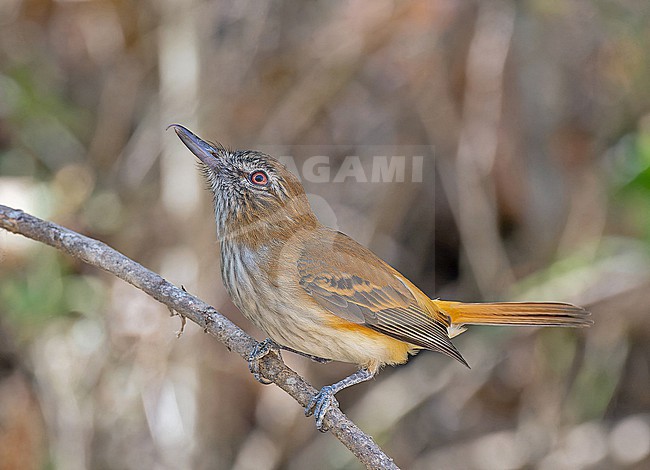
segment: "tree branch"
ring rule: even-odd
[[[0,227],[51,246],[85,262],[113,274],[136,287],[184,317],[188,318],[225,344],[227,348],[247,360],[256,344],[254,339],[208,304],[177,287],[158,275],[101,242],[84,236],[53,223],[44,221],[22,211],[0,205]],[[337,408],[333,408],[326,414],[325,423],[328,428],[368,469],[398,469],[390,457],[385,454],[372,438],[364,433]],[[261,362],[261,375],[276,384],[304,407],[317,391],[300,376],[285,365],[277,354],[273,353],[266,356]]]

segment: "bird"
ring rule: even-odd
[[[339,406],[335,395],[343,389],[373,378],[383,366],[403,364],[413,355],[422,350],[440,352],[470,367],[450,339],[467,330],[467,325],[504,325],[586,327],[592,324],[589,312],[579,306],[557,302],[522,302],[466,303],[430,298],[404,276],[368,249],[346,235],[321,224],[311,209],[304,189],[298,178],[275,158],[262,152],[247,150],[234,151],[201,138],[180,124],[170,124],[181,141],[196,157],[213,197],[217,236],[220,247],[222,279],[230,298],[243,315],[264,332],[269,338],[257,344],[249,358],[249,368],[259,382],[268,383],[260,374],[260,360],[271,351],[285,350],[300,354],[319,362],[339,361],[358,365],[357,371],[337,382],[323,387],[312,397],[305,409],[306,416],[314,415],[317,429],[325,432],[324,419],[329,409]]]

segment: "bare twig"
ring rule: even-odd
[[[0,205],[0,227],[51,246],[113,274],[143,291],[169,308],[194,322],[246,360],[256,344],[254,339],[209,305],[172,284],[160,276],[103,243],[50,222],[44,221],[22,211]],[[398,469],[392,459],[383,452],[370,436],[365,434],[337,408],[332,408],[326,416],[325,423],[328,428],[368,469]],[[283,363],[277,354],[269,354],[261,362],[261,373],[264,378],[276,384],[304,407],[310,399],[317,391],[301,377]]]

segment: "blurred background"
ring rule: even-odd
[[[166,126],[175,121],[230,147],[260,149],[291,157],[299,173],[309,156],[328,156],[332,175],[324,182],[303,180],[320,218],[371,248],[433,297],[466,300],[559,300],[588,306],[596,324],[589,330],[473,327],[454,342],[473,368],[469,370],[441,355],[426,353],[338,395],[342,408],[404,468],[508,469],[650,468],[650,3],[640,0],[411,1],[261,2],[252,1],[4,0],[0,3],[0,204],[17,207],[103,241],[207,301],[259,339],[265,338],[232,307],[222,286],[210,197],[189,153]],[[256,384],[242,360],[191,323],[179,339],[180,321],[159,304],[125,283],[39,244],[0,231],[0,469],[200,469],[359,468],[351,454],[329,434],[321,435],[296,403],[276,387]],[[372,182],[356,176],[333,181],[346,156],[358,156],[369,173],[373,156],[422,156],[421,180]],[[344,364],[319,365],[287,353],[284,359],[317,387],[339,380],[354,369]]]

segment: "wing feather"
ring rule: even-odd
[[[297,263],[301,286],[316,302],[331,313],[345,320],[366,326],[378,332],[417,346],[446,354],[468,365],[450,341],[447,331],[448,325],[433,317],[426,308],[420,304],[412,292],[393,269],[368,250],[342,233],[332,231],[328,237],[309,240],[305,243]]]

